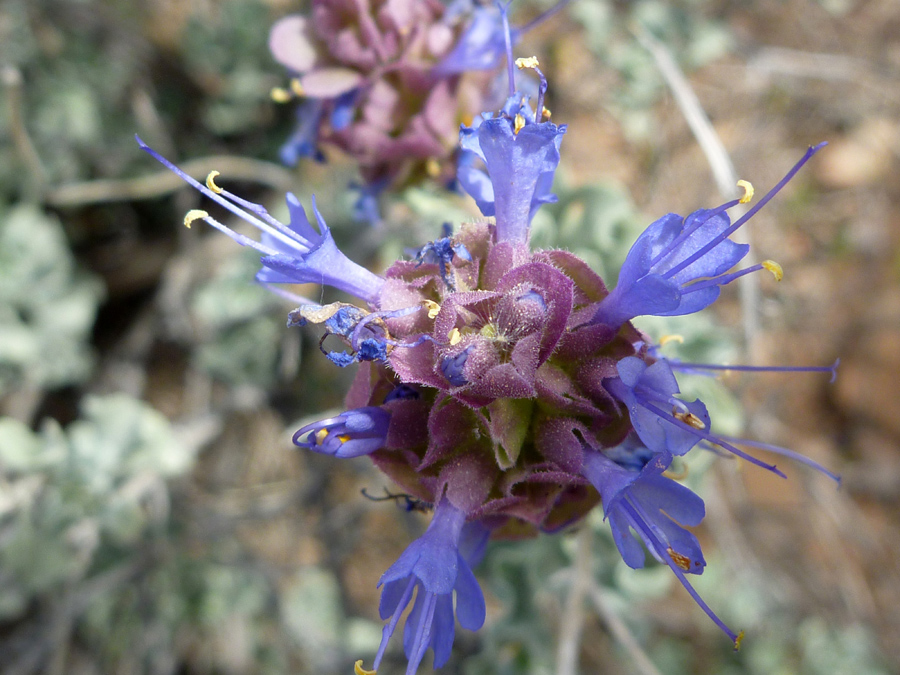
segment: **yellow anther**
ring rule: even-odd
[[[290,90],[296,97],[301,97],[305,96],[305,91],[299,79],[294,78],[290,80]]]
[[[543,106],[542,107],[542,112],[541,116],[543,120],[545,120],[549,121],[552,117],[552,112],[547,108]]]
[[[679,334],[669,334],[662,336],[659,340],[659,345],[663,346],[670,342],[676,342],[682,345],[685,341],[683,336]]]
[[[342,443],[345,443],[350,440],[351,440],[351,436],[347,435],[340,435],[336,438]]]
[[[184,218],[184,226],[190,229],[192,222],[198,219],[205,218],[209,216],[208,212],[198,209],[193,209],[188,211]]]
[[[461,335],[459,329],[454,327],[450,332],[448,336],[450,345],[454,346],[461,341]]]
[[[317,445],[322,445],[327,437],[329,433],[327,429],[323,428],[315,433],[315,438]]]
[[[525,125],[525,118],[520,114],[516,114],[514,121],[514,134],[517,135]]]
[[[739,651],[742,641],[744,637],[744,632],[743,630],[739,632],[734,641],[734,650]]]
[[[218,194],[222,193],[222,188],[216,185],[214,181],[215,178],[220,175],[220,171],[212,170],[208,175],[206,179],[206,184],[209,189]]]
[[[670,547],[666,549],[668,555],[679,568],[685,571],[689,571],[691,567],[691,558],[677,552],[672,548]]]
[[[743,204],[749,203],[752,199],[754,195],[754,189],[751,183],[747,181],[743,180],[738,180],[736,185],[743,189],[744,193],[739,202]]]
[[[515,60],[515,65],[520,69],[533,69],[539,67],[539,62],[536,56],[529,57],[525,57],[519,58]]]
[[[670,479],[678,481],[683,480],[689,475],[689,469],[686,464],[681,466],[681,471],[677,472],[670,468],[663,472],[664,476]]]
[[[783,278],[783,270],[780,264],[774,261],[770,260],[766,260],[761,263],[761,266],[770,272],[774,277],[776,281],[781,281]]]
[[[441,308],[441,307],[438,303],[431,300],[424,300],[422,303],[427,310],[427,315],[429,319],[435,319]]]
[[[689,412],[681,412],[676,409],[673,409],[673,417],[678,420],[696,429],[701,430],[706,428],[704,422],[694,414]]]
[[[358,660],[354,665],[354,671],[355,675],[377,675],[377,670],[367,670],[362,667],[363,660]]]
[[[438,160],[434,158],[427,158],[425,165],[425,169],[428,176],[432,178],[435,178],[439,176],[441,172],[440,164]]]
[[[270,97],[274,102],[279,103],[285,103],[290,101],[293,97],[290,91],[280,87],[273,87],[270,92]]]

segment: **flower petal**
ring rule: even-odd
[[[352,69],[335,67],[318,69],[304,75],[299,79],[306,96],[317,98],[333,98],[346,93],[360,86],[363,79],[361,74]]]
[[[305,17],[298,15],[290,15],[278,21],[272,26],[269,37],[269,49],[276,61],[298,74],[306,72],[312,68],[316,59],[316,50],[310,39],[308,21]]]
[[[475,631],[480,629],[484,622],[486,614],[485,600],[481,589],[471,569],[460,555],[457,579],[455,588],[456,592],[456,612],[460,625],[464,628]]]

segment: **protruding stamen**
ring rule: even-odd
[[[624,507],[629,515],[632,526],[644,540],[650,543],[657,554],[670,568],[681,583],[697,604],[722,631],[735,642],[739,641],[740,635],[735,634],[712,610],[700,596],[687,579],[681,566],[676,563],[674,559],[668,556],[663,556],[663,544],[652,530],[645,525],[646,519],[640,518],[632,502],[626,502]]]
[[[515,64],[520,70],[528,68],[529,69],[535,69],[539,67],[539,62],[536,56],[529,57],[525,57],[519,58],[515,60]]]
[[[661,347],[665,345],[670,342],[676,342],[682,345],[685,341],[683,336],[679,334],[669,334],[662,336],[659,340],[659,346]]]
[[[214,179],[221,174],[216,170],[211,170],[206,179],[206,184],[208,188],[217,194],[221,194],[224,190],[215,184]]]
[[[689,256],[667,271],[666,277],[671,278],[703,256],[742,226],[770,201],[819,150],[828,144],[824,142],[814,146],[810,146],[804,155],[772,189],[758,202],[728,228],[719,233],[706,244],[695,251]]]
[[[641,404],[648,410],[654,413],[662,419],[669,420],[674,424],[704,440],[710,443],[718,445],[744,460],[770,471],[782,478],[786,478],[786,475],[773,464],[768,464],[746,453],[719,437],[697,428],[673,416],[671,417],[662,409],[650,403],[645,402]]]
[[[544,121],[550,121],[552,117],[552,112],[547,108],[542,106],[541,115],[541,119]]]
[[[688,285],[684,286],[682,291],[683,295],[700,291],[713,286],[724,286],[748,274],[766,269],[769,269],[763,264],[757,264],[731,273],[718,276],[695,282]],[[768,270],[774,274],[776,271]]]
[[[737,186],[743,189],[744,193],[742,197],[738,200],[741,204],[745,204],[749,203],[752,199],[754,195],[754,188],[752,184],[748,181],[744,180],[737,180]]]
[[[840,486],[842,481],[841,476],[829,470],[818,462],[795,451],[783,447],[751,440],[728,437],[723,437],[733,442],[768,451],[786,457],[816,470],[830,478]]]
[[[355,675],[377,675],[377,670],[367,670],[362,667],[363,661],[359,660],[354,663],[354,671]]]
[[[525,120],[524,116],[520,114],[516,114],[514,121],[514,134],[516,135],[524,128],[525,124]]]
[[[677,360],[670,360],[670,365],[675,369],[685,371],[727,371],[764,372],[817,372],[830,373],[832,383],[836,377],[840,359],[838,359],[830,366],[757,366],[722,364],[714,364],[685,362]]]
[[[282,241],[291,247],[297,248],[298,243],[308,248],[308,243],[303,241],[298,235],[285,226],[269,216],[263,221],[255,215],[265,211],[263,207],[251,203],[224,192],[220,193],[211,189],[188,175],[174,164],[154,151],[141,140],[139,136],[134,136],[141,148],[187,183],[240,218],[262,231],[267,232],[275,238]],[[206,221],[241,244],[253,247],[267,255],[278,255],[280,251],[273,249],[242,235],[237,234],[211,217]],[[237,205],[252,206],[252,212],[245,211]]]
[[[691,568],[691,561],[689,557],[679,553],[669,546],[666,551],[669,556],[678,567],[685,571],[689,571]]]
[[[734,640],[734,651],[739,651],[740,649],[741,643],[744,637],[744,632],[742,629],[738,634]]]
[[[184,218],[184,226],[190,229],[192,224],[195,220],[210,217],[207,211],[199,209],[193,209],[188,211]]]
[[[441,307],[437,302],[430,300],[425,299],[422,303],[427,310],[427,314],[429,319],[435,319],[437,315],[440,311]]]
[[[769,271],[774,277],[776,281],[781,281],[783,278],[783,269],[780,264],[771,260],[767,260],[760,263],[762,267]]]
[[[282,104],[290,101],[293,97],[290,91],[280,87],[273,87],[270,92],[270,98],[276,103]]]
[[[293,94],[298,97],[302,97],[305,96],[305,91],[299,79],[295,78],[290,80],[290,89]]]

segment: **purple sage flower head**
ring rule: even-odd
[[[273,99],[286,102],[300,97],[295,131],[281,150],[282,161],[292,166],[302,157],[324,158],[320,148],[327,145],[343,151],[357,162],[365,184],[357,210],[358,217],[378,221],[377,196],[389,186],[395,188],[429,177],[448,182],[454,178],[457,133],[461,123],[469,123],[487,100],[493,71],[510,44],[524,32],[558,12],[569,0],[564,0],[520,29],[509,29],[504,7],[458,2],[449,7],[435,0],[377,0],[368,4],[350,0],[314,0],[308,16],[290,15],[273,24],[268,41],[272,55],[292,76],[290,88],[273,90]]]
[[[445,5],[434,0],[375,0],[369,4],[349,0],[314,0],[309,15],[290,15],[273,24],[268,45],[273,56],[293,77],[290,88],[273,90],[275,100],[286,101],[299,97],[296,131],[282,149],[282,160],[291,165],[304,155],[321,159],[320,146],[331,146],[344,152],[357,161],[366,186],[396,187],[424,176],[451,178],[456,129],[479,105],[490,76],[482,72],[441,72],[435,68],[450,53],[462,33],[464,24],[445,20]]]
[[[494,221],[462,224],[377,275],[351,262],[338,250],[314,204],[315,228],[294,196],[288,196],[290,224],[279,223],[262,208],[217,187],[212,174],[203,186],[141,143],[141,147],[212,200],[262,231],[259,241],[238,234],[203,211],[191,211],[184,222],[200,219],[263,254],[259,280],[266,284],[317,281],[351,293],[360,303],[337,302],[322,306],[303,299],[289,315],[289,326],[321,325],[323,353],[337,365],[358,368],[345,402],[348,411],[302,428],[293,437],[297,446],[343,458],[367,455],[412,504],[435,504],[431,525],[383,575],[380,612],[387,622],[374,664],[377,668],[404,611],[412,604],[402,639],[412,675],[430,647],[436,668],[447,662],[457,621],[475,631],[484,622],[484,598],[473,575],[487,538],[521,537],[559,530],[582,518],[601,502],[624,562],[641,568],[646,556],[634,532],[652,556],[668,566],[699,605],[737,646],[741,639],[701,599],[684,575],[702,573],[705,563],[698,541],[687,528],[701,523],[705,510],[702,499],[664,473],[674,459],[698,448],[722,449],[781,475],[777,468],[738,448],[742,444],[798,460],[838,480],[835,474],[785,448],[716,435],[704,403],[681,400],[676,372],[714,370],[717,366],[666,361],[629,319],[641,313],[686,313],[711,303],[720,286],[748,271],[727,272],[747,251],[726,238],[766,203],[821,146],[817,146],[753,209],[731,226],[724,211],[735,203],[687,217],[665,216],[636,241],[613,293],[582,259],[563,250],[531,251],[527,240],[533,210],[548,199],[563,129],[535,114],[515,91],[502,110],[461,131],[461,143],[486,166],[487,173],[469,172],[463,182]],[[354,52],[377,23],[362,33],[351,32],[342,47]],[[386,23],[396,5],[385,3],[376,14]],[[315,3],[320,17],[331,17],[331,4]],[[537,62],[527,58],[522,67],[537,70]],[[542,112],[543,74],[537,109]],[[804,369],[834,372],[835,367]]]

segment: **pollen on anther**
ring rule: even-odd
[[[767,260],[760,263],[762,267],[769,271],[774,277],[776,281],[781,281],[783,278],[783,270],[780,264],[771,260]]]
[[[432,178],[436,178],[440,175],[441,171],[441,167],[439,161],[435,158],[427,158],[425,165],[426,172],[428,176]]]
[[[678,420],[696,429],[700,430],[705,429],[706,425],[701,419],[692,413],[688,412],[680,412],[676,410],[673,410],[673,417]]]
[[[536,56],[529,57],[525,57],[519,58],[515,60],[515,65],[520,69],[533,69],[539,67],[539,62]]]
[[[744,637],[744,632],[742,629],[735,638],[734,643],[734,650],[739,652],[741,644]]]
[[[184,226],[190,229],[192,223],[196,220],[205,218],[209,216],[208,212],[200,209],[192,209],[185,214],[184,221]]]
[[[688,572],[691,568],[691,558],[677,552],[673,548],[669,547],[666,552],[675,564],[681,569]]]
[[[427,315],[429,319],[434,319],[440,311],[441,307],[438,303],[431,300],[424,300],[422,303],[427,310]]]
[[[270,92],[270,97],[274,102],[279,103],[287,103],[293,98],[290,91],[280,87],[273,87]]]
[[[298,97],[302,97],[305,96],[305,91],[299,79],[295,78],[290,80],[290,89],[293,94]]]
[[[663,346],[670,342],[676,342],[682,345],[685,341],[683,336],[678,334],[669,334],[662,336],[659,340],[659,345]]]
[[[542,107],[541,116],[543,120],[549,121],[552,117],[552,113],[551,110],[543,106]]]
[[[663,471],[663,475],[668,478],[678,481],[683,480],[689,475],[689,469],[686,464],[681,466],[681,470],[676,472],[671,467],[664,472]]]
[[[328,430],[323,428],[319,430],[315,433],[315,438],[317,445],[322,445],[326,439],[328,435]]]
[[[514,134],[517,135],[525,125],[525,118],[521,114],[517,114],[514,119]]]
[[[459,329],[454,327],[450,332],[448,336],[450,345],[454,346],[461,341],[461,335]]]
[[[754,195],[754,189],[751,183],[745,180],[737,180],[737,186],[743,189],[744,193],[739,202],[743,204],[749,203],[752,199]]]
[[[363,660],[357,660],[354,665],[354,675],[377,675],[377,670],[367,670],[362,667]]]
[[[223,189],[216,185],[214,181],[216,177],[220,175],[220,172],[216,170],[212,170],[208,175],[206,179],[206,184],[208,188],[217,194],[221,194]]]

